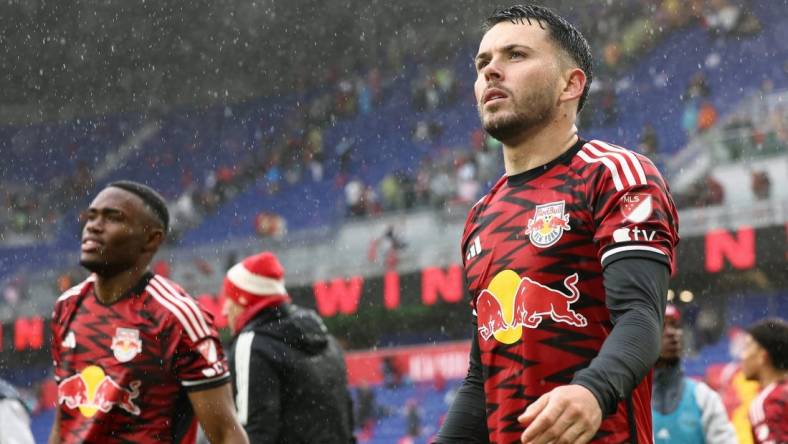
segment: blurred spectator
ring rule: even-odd
[[[684,130],[688,137],[692,137],[696,134],[698,126],[699,114],[698,102],[694,99],[690,99],[686,101],[682,115],[681,123]]]
[[[389,389],[395,389],[400,387],[403,382],[403,375],[401,370],[397,365],[393,356],[389,355],[383,358],[382,363],[382,367],[384,386]]]
[[[646,123],[642,128],[640,142],[637,150],[642,154],[646,156],[654,162],[658,164],[658,136],[656,131],[652,124]]]
[[[698,110],[697,119],[697,131],[701,133],[706,131],[712,128],[716,123],[718,114],[715,106],[709,101],[703,101],[700,106]]]
[[[287,233],[286,222],[281,216],[275,213],[267,212],[260,212],[255,219],[255,230],[258,235],[263,238],[270,238],[281,239]]]
[[[765,171],[751,171],[751,185],[752,191],[757,200],[766,200],[770,198],[771,192],[771,182],[768,173]]]
[[[405,409],[406,429],[407,435],[414,438],[421,436],[422,419],[423,413],[416,400],[411,398],[406,401]]]
[[[348,216],[361,216],[365,214],[364,200],[365,186],[359,179],[356,178],[349,180],[344,189],[345,197],[345,202]]]
[[[379,408],[377,404],[375,392],[368,384],[364,383],[357,387],[356,392],[357,407],[355,423],[362,428],[364,434],[371,436],[374,430],[375,424],[379,416]]]

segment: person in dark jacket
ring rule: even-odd
[[[245,259],[228,270],[223,285],[224,311],[234,335],[230,361],[237,411],[252,443],[355,443],[353,435],[352,402],[347,386],[346,368],[343,354],[335,339],[329,334],[321,318],[313,311],[292,304],[284,284],[284,270],[274,253],[264,252]]]

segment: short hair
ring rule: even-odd
[[[542,28],[547,30],[552,41],[573,60],[586,75],[586,82],[578,104],[578,112],[582,109],[587,99],[593,78],[593,58],[589,44],[586,39],[576,27],[552,10],[543,6],[530,4],[526,5],[515,5],[501,9],[495,12],[485,20],[484,30],[487,31],[500,22],[507,21],[514,23],[522,23],[526,21],[531,25],[531,19],[535,20]]]
[[[125,180],[121,180],[110,183],[107,187],[119,188],[138,196],[152,212],[156,217],[163,227],[165,234],[168,232],[169,224],[169,212],[165,200],[157,191],[146,185],[133,181]]]
[[[747,331],[758,344],[766,350],[774,367],[780,370],[788,370],[788,322],[779,318],[768,318],[757,322],[750,326]]]

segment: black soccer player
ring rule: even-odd
[[[248,443],[247,437],[234,412],[228,367],[212,320],[197,303],[174,282],[150,272],[148,267],[166,235],[169,219],[165,202],[153,189],[135,182],[121,181],[110,184],[98,194],[84,214],[85,224],[82,233],[80,264],[92,273],[88,279],[61,295],[55,305],[52,326],[52,351],[58,388],[58,405],[49,443],[195,443],[197,418],[212,443]]]
[[[585,103],[592,77],[592,59],[587,41],[574,26],[547,8],[530,5],[508,7],[490,16],[475,59],[476,71],[475,94],[482,127],[503,144],[505,175],[469,212],[461,244],[466,281],[471,295],[475,326],[469,371],[436,441],[440,443],[468,442],[525,443],[643,443],[652,441],[650,398],[650,369],[658,357],[667,285],[678,240],[678,216],[667,186],[654,165],[646,158],[614,144],[580,138],[574,121]]]

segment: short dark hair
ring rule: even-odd
[[[514,23],[522,23],[526,20],[530,25],[533,18],[541,27],[547,30],[553,42],[573,60],[586,75],[586,83],[578,103],[578,112],[582,109],[588,97],[589,89],[593,79],[593,58],[588,42],[579,30],[572,24],[549,8],[538,5],[527,4],[529,5],[515,5],[496,11],[485,20],[484,30],[487,31],[500,22],[507,21]]]
[[[757,322],[750,326],[747,331],[758,344],[766,350],[774,367],[780,370],[788,370],[788,322],[779,318],[768,318]]]
[[[107,188],[112,187],[122,189],[136,195],[146,204],[162,225],[165,235],[169,227],[169,214],[165,199],[155,190],[148,186],[134,181],[125,180],[121,180],[110,183]]]

